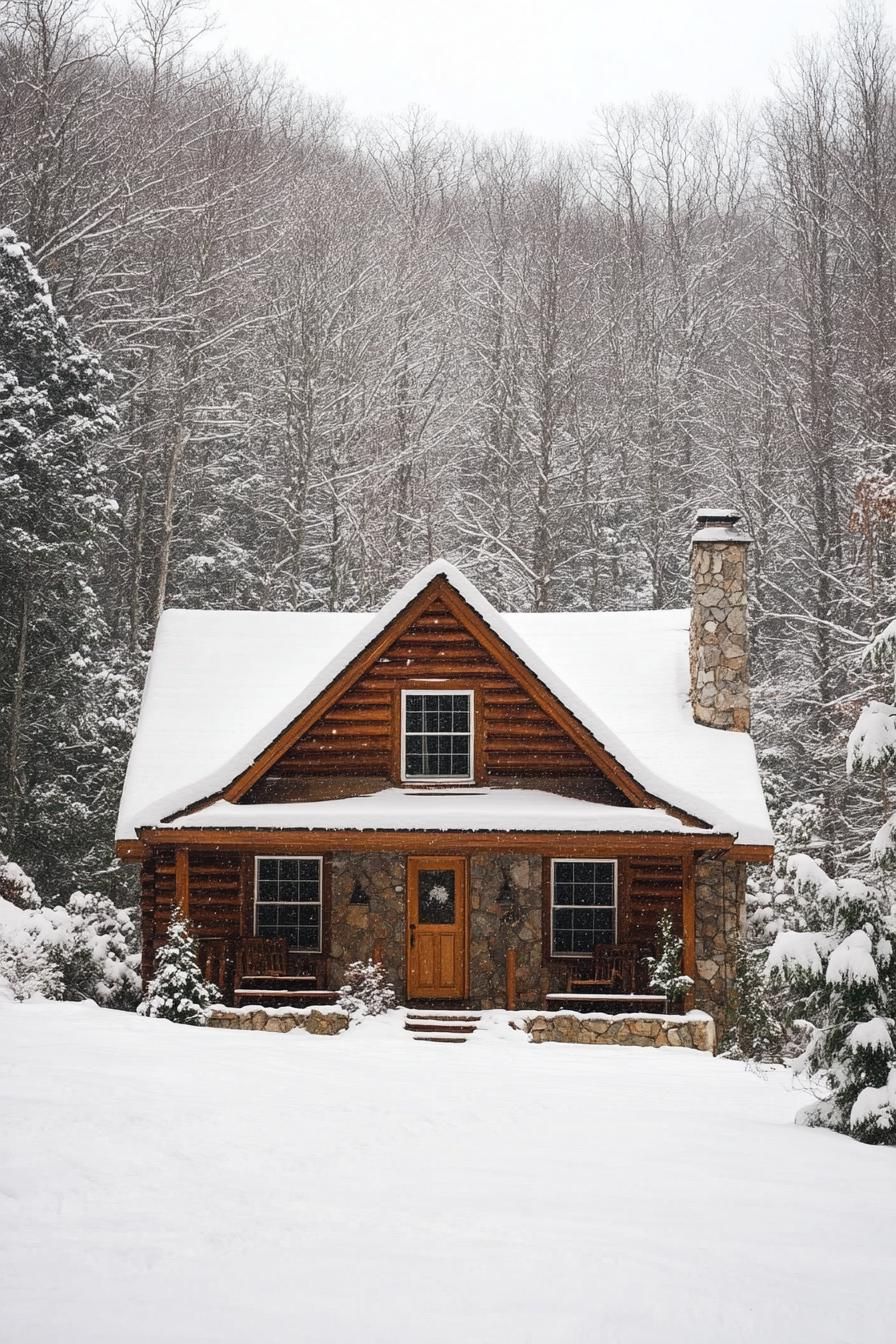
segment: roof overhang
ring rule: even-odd
[[[663,855],[704,855],[751,863],[769,863],[774,855],[771,847],[737,845],[734,836],[718,834],[647,834],[632,832],[601,833],[566,831],[521,832],[496,831],[326,830],[319,829],[297,830],[242,828],[231,830],[181,827],[177,829],[141,828],[138,841],[118,842],[117,853],[126,862],[142,862],[154,847],[199,847],[232,852],[256,852],[269,847],[279,854],[364,851],[433,854],[501,852],[539,853],[580,857],[621,857]]]

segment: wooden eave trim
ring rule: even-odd
[[[732,835],[688,835],[627,832],[496,832],[393,830],[307,830],[182,828],[174,829],[142,828],[140,835],[145,845],[196,846],[208,849],[255,851],[268,845],[280,852],[395,851],[402,853],[440,853],[511,852],[624,856],[699,854],[708,852],[726,854],[732,852]]]
[[[566,733],[605,776],[636,806],[659,806],[686,825],[707,825],[706,818],[698,818],[649,793],[592,735],[485,621],[453,588],[442,575],[438,575],[394,618],[274,740],[252,763],[223,789],[195,801],[163,818],[166,822],[187,815],[218,799],[237,802],[298,739],[325,714],[346,691],[369,670],[391,643],[421,615],[434,598],[440,598],[459,622],[466,625],[474,636],[508,674],[516,678],[542,710]]]
[[[742,845],[735,843],[725,856],[733,861],[762,864],[770,864],[774,858],[775,850],[773,845]]]
[[[144,861],[148,856],[149,851],[143,841],[135,839],[129,840],[119,840],[115,842],[115,854],[123,863],[135,863]]]

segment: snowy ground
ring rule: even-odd
[[[247,1344],[251,1341],[528,1344],[638,1344],[680,1338],[691,1344],[892,1341],[896,1154],[791,1124],[802,1097],[777,1073],[763,1080],[737,1065],[688,1051],[528,1044],[518,1033],[482,1030],[466,1046],[416,1044],[381,1019],[335,1039],[187,1029],[81,1004],[0,1006],[0,1338],[22,1344]]]

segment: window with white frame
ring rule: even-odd
[[[257,857],[256,862],[255,907],[255,932],[259,937],[286,938],[290,951],[321,952],[322,858]]]
[[[402,779],[409,781],[471,781],[473,777],[473,748],[472,691],[402,691]]]
[[[551,956],[589,956],[596,944],[612,944],[615,940],[617,869],[616,860],[575,860],[553,859],[552,863],[551,884]]]

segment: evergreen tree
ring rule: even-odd
[[[0,841],[28,867],[42,888],[68,888],[94,874],[97,827],[106,827],[107,815],[97,814],[97,800],[108,806],[108,774],[119,775],[121,743],[109,742],[108,719],[116,710],[129,727],[133,716],[133,695],[119,685],[110,686],[106,654],[109,638],[93,584],[100,555],[110,547],[109,523],[117,508],[96,455],[98,442],[117,426],[109,399],[111,378],[56,310],[47,285],[29,259],[27,246],[8,228],[0,230],[0,624],[5,632],[0,648]]]
[[[396,1007],[396,995],[394,987],[388,980],[385,969],[381,963],[370,960],[353,962],[346,970],[346,982],[340,989],[340,1006],[349,1012],[361,1015],[378,1015]]]
[[[765,947],[752,947],[742,941],[738,947],[736,962],[736,1016],[727,1041],[725,1053],[734,1058],[767,1062],[774,1062],[780,1060],[785,1044],[785,1030],[782,1020],[781,1005],[784,995],[771,993],[766,971],[768,951]]]
[[[683,940],[674,931],[670,914],[666,909],[659,920],[658,927],[659,956],[655,957],[649,956],[646,960],[650,974],[649,987],[666,995],[670,1008],[678,1006],[693,986],[692,978],[682,973],[682,962]]]
[[[155,974],[137,1011],[142,1015],[161,1018],[182,1024],[205,1025],[205,1010],[220,1001],[221,996],[217,988],[204,979],[198,964],[195,945],[180,911],[175,907],[172,912],[165,944],[160,948],[156,958]]]
[[[800,1123],[827,1127],[870,1143],[896,1145],[896,1048],[893,1035],[896,1016],[896,958],[893,954],[893,922],[889,902],[882,892],[853,877],[833,881],[814,865],[802,875],[804,884],[815,885],[814,929],[779,932],[769,954],[768,971],[773,983],[780,976],[796,995],[795,1010],[803,1015],[810,1031],[809,1044],[795,1067],[820,1085],[823,1095],[799,1114]]]

